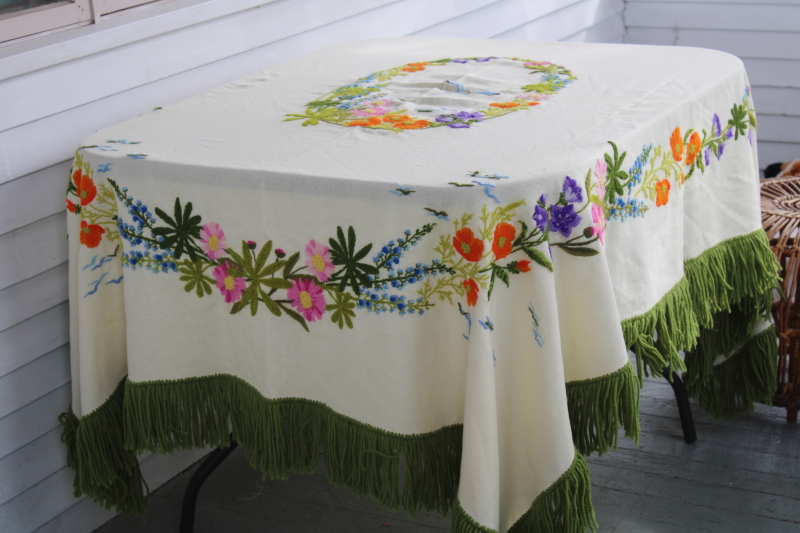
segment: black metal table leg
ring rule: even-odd
[[[670,382],[674,392],[677,404],[685,442],[690,443],[696,442],[697,438],[690,404],[688,394],[682,381],[676,372],[672,372],[672,380],[669,379],[669,370],[665,368],[662,372],[663,376]]]
[[[180,533],[192,533],[194,524],[195,513],[197,498],[201,487],[204,482],[209,476],[237,446],[236,440],[231,439],[231,445],[227,447],[215,449],[205,460],[191,478],[185,492],[181,512],[181,518],[179,530]]]

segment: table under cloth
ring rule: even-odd
[[[76,490],[127,513],[143,514],[146,503],[135,453],[227,445],[231,435],[247,449],[252,464],[273,478],[316,469],[321,449],[330,480],[393,509],[452,511],[454,532],[581,531],[595,526],[585,454],[615,447],[620,425],[628,437],[638,439],[638,393],[642,374],[684,370],[688,389],[717,418],[748,412],[774,388],[775,334],[767,316],[778,269],[760,225],[754,110],[742,61],[721,52],[692,48],[402,37],[333,46],[91,135],[76,152],[68,188],[72,387],[72,409],[61,417]]]

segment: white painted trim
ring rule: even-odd
[[[72,25],[78,23],[91,21],[91,9],[89,0],[72,0],[67,2],[60,2],[27,10],[17,11],[0,17],[0,43],[13,40],[60,27]]]
[[[175,0],[150,6],[146,9],[123,13],[113,17],[106,17],[103,24],[84,26],[30,40],[0,44],[0,80],[9,78],[82,57],[209,20],[274,2],[279,0]]]

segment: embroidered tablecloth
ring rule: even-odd
[[[754,110],[742,61],[720,52],[687,48],[422,38],[402,38],[340,44],[91,135],[76,152],[68,189],[73,403],[62,418],[76,490],[127,513],[143,514],[145,502],[135,453],[228,444],[231,432],[266,476],[313,471],[322,448],[329,479],[394,509],[452,511],[454,532],[579,531],[595,526],[585,454],[615,447],[619,426],[637,439],[639,378],[645,373],[684,369],[688,389],[714,416],[729,418],[749,411],[774,388],[774,330],[766,320],[778,269],[760,226]]]

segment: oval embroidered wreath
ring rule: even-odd
[[[472,57],[410,63],[375,73],[338,88],[308,103],[304,114],[287,114],[286,121],[303,120],[302,126],[317,125],[321,121],[343,126],[390,130],[395,132],[447,126],[456,129],[468,128],[485,120],[533,107],[548,99],[577,78],[568,69],[550,62],[516,58]],[[508,76],[498,77],[499,69],[503,69]]]

